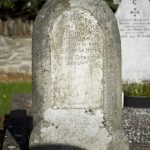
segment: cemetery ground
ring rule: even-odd
[[[29,95],[30,97],[32,90],[31,77],[30,75],[18,74],[13,74],[9,73],[9,74],[4,73],[0,73],[0,149],[2,149],[2,144],[4,141],[4,135],[6,131],[7,125],[6,121],[9,120],[7,116],[9,116],[11,108],[18,107],[17,105],[23,105],[21,106],[24,107],[25,103],[19,100],[21,99],[19,98],[22,97],[22,99],[25,99],[24,95]],[[12,99],[17,99],[15,102],[14,100],[13,105],[12,103]],[[20,101],[21,102],[18,104],[17,103],[16,101]],[[18,112],[16,113],[20,113],[22,112]],[[30,99],[29,101],[31,101]]]

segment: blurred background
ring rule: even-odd
[[[6,36],[30,36],[32,33],[32,26],[37,13],[46,0],[0,0],[0,34]]]

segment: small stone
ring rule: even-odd
[[[17,148],[15,147],[17,146],[8,146],[8,149],[12,150]]]

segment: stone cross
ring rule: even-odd
[[[130,13],[133,14],[134,18],[135,17],[141,12],[139,11],[135,8],[133,10],[132,9]]]
[[[121,95],[121,55],[119,33],[114,15],[110,10],[105,1],[101,0],[54,0],[49,0],[43,7],[36,19],[33,34],[33,107],[34,129],[32,133],[30,143],[31,149],[39,146],[42,150],[42,146],[47,145],[48,150],[53,144],[57,145],[64,144],[64,149],[65,145],[76,146],[82,149],[91,150],[123,150],[121,149],[128,150],[128,144],[121,133],[121,116],[122,112]]]
[[[150,57],[150,52],[149,48],[150,44],[150,13],[149,15],[150,7],[150,1],[148,0],[123,0],[120,4],[116,13],[116,16],[120,32],[122,47],[122,58],[123,65],[122,69],[123,77],[123,81],[128,82],[141,82],[145,80],[150,80],[150,71],[149,67],[150,63],[149,55]]]

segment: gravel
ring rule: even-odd
[[[141,143],[150,144],[150,108],[135,108],[126,107],[123,111],[123,119],[122,124],[125,131],[128,137],[130,143]]]

